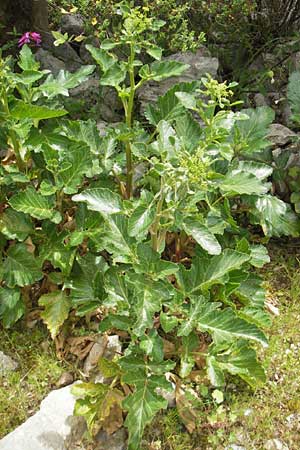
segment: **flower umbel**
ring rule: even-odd
[[[39,46],[41,43],[41,36],[39,33],[35,32],[27,32],[22,35],[18,42],[18,46],[21,47],[25,44],[28,44],[33,43],[37,46]]]

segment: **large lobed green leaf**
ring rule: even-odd
[[[176,61],[157,61],[153,63],[152,63],[150,67],[151,73],[151,78],[155,81],[161,81],[167,78],[180,75],[189,68],[189,65]]]
[[[25,311],[25,306],[18,289],[11,289],[4,287],[0,287],[0,317],[5,328],[9,328],[17,322],[23,315]]]
[[[254,196],[246,201],[249,205],[251,214],[250,218],[252,223],[256,224],[260,224],[266,236],[270,236],[279,237],[284,235],[296,237],[299,236],[300,230],[300,221],[296,214],[292,210],[290,206],[275,196],[267,195],[262,196]]]
[[[22,100],[15,100],[13,104],[10,109],[10,113],[12,117],[19,120],[28,119],[37,120],[41,120],[59,117],[66,115],[67,111],[63,109],[51,109],[45,106],[40,106],[33,104],[29,104]]]
[[[3,264],[3,278],[6,283],[9,287],[21,286],[21,287],[29,285],[43,278],[43,274],[40,266],[38,261],[33,254],[29,252],[25,244],[17,244],[10,247],[7,252],[7,256]]]
[[[258,152],[270,145],[270,143],[267,138],[269,125],[273,122],[275,115],[274,111],[270,107],[264,106],[254,109],[246,109],[241,112],[248,115],[248,120],[241,120],[236,122],[233,130],[234,140],[239,151],[246,154],[249,154]]]
[[[170,121],[182,116],[184,108],[175,94],[177,91],[190,92],[194,92],[197,86],[197,82],[190,83],[180,83],[175,85],[162,96],[158,97],[157,104],[148,104],[145,111],[145,115],[149,123],[156,126],[162,120]]]
[[[242,265],[250,260],[250,255],[226,248],[221,254],[206,260],[204,258],[196,257],[193,261],[192,268],[188,270],[181,266],[176,275],[179,284],[179,288],[184,291],[186,295],[198,293],[202,291],[207,291],[212,285],[217,284],[224,283],[224,278],[231,270],[239,269]]]
[[[76,87],[88,79],[88,77],[94,70],[96,66],[90,65],[83,65],[80,69],[73,73],[68,72],[61,70],[56,79],[51,73],[47,78],[44,83],[40,85],[37,89],[45,96],[49,98],[55,97],[59,95],[68,96],[69,94],[69,90]]]
[[[256,325],[238,317],[230,307],[222,310],[217,308],[218,305],[214,303],[207,303],[203,297],[200,298],[193,300],[187,315],[183,322],[179,328],[178,333],[179,336],[187,336],[195,328],[203,332],[207,331],[212,334],[215,342],[229,342],[236,338],[247,339],[257,341],[266,346],[267,342],[265,335]]]
[[[222,249],[216,237],[211,233],[207,227],[203,225],[197,220],[193,218],[186,218],[183,223],[183,227],[186,233],[192,236],[199,245],[211,255],[218,255],[221,253]]]
[[[103,214],[114,214],[122,211],[121,199],[119,195],[106,188],[95,188],[93,189],[88,189],[72,197],[72,200],[76,202],[85,202],[90,210],[99,212]]]
[[[253,387],[263,384],[266,380],[264,369],[258,361],[255,350],[250,347],[246,342],[240,341],[235,343],[227,350],[223,354],[207,356],[207,369],[210,380],[214,386],[221,386],[225,383],[223,371],[225,370],[234,375],[238,375]]]
[[[59,212],[54,209],[54,201],[50,197],[46,197],[40,194],[30,185],[26,190],[15,195],[10,198],[9,203],[13,209],[30,215],[35,218],[40,219],[49,219],[55,223],[59,223],[61,220],[61,216]]]
[[[0,218],[0,232],[4,234],[7,238],[12,239],[16,239],[22,241],[26,239],[29,234],[33,231],[33,225],[31,221],[29,216],[20,212],[16,211],[11,208],[7,208]]]

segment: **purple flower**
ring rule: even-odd
[[[29,44],[32,42],[37,46],[39,46],[41,43],[41,36],[39,33],[35,32],[27,32],[22,35],[18,42],[18,46],[21,47],[25,44]]]
[[[31,38],[35,43],[38,47],[40,45],[42,40],[41,39],[41,35],[39,33],[35,32],[31,32],[30,34]]]

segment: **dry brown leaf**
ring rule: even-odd
[[[89,353],[95,342],[95,340],[94,336],[81,336],[79,337],[71,337],[67,338],[67,343],[69,347],[68,349],[69,353],[70,353],[76,356],[81,360],[83,360]]]
[[[125,394],[127,396],[131,394],[132,394],[132,392],[128,385],[127,384],[123,384],[122,387]]]
[[[4,158],[2,159],[1,164],[5,166],[6,165],[10,165],[15,158],[15,156],[14,152],[12,148],[8,148],[8,149]]]
[[[66,354],[68,353],[68,350],[66,346],[66,337],[64,333],[62,332],[61,332],[55,337],[54,341],[56,350],[56,354],[58,359],[61,360],[65,359]]]
[[[102,423],[102,427],[109,435],[112,434],[120,428],[122,427],[123,423],[123,418],[122,409],[119,403],[114,403],[112,407],[110,408],[110,412],[109,416],[106,417]],[[121,400],[121,402],[123,398],[122,396]]]
[[[196,392],[191,389],[184,389],[178,384],[177,384],[175,392],[177,410],[182,421],[187,429],[189,433],[193,433],[196,428],[198,420],[198,413],[195,404],[199,401],[199,397],[197,396]]]
[[[202,342],[200,345],[192,354],[194,358],[196,365],[198,369],[202,369],[206,367],[206,357],[204,356],[207,352],[207,349],[208,345],[206,342]]]
[[[198,383],[196,384],[203,383],[207,377],[206,375],[206,371],[200,370],[193,370],[190,374],[188,378],[193,382]]]
[[[164,353],[166,358],[168,358],[172,356],[176,353],[176,349],[174,343],[171,342],[165,339],[163,339],[163,347]]]
[[[31,329],[35,326],[38,321],[42,319],[41,318],[40,316],[41,310],[39,309],[35,309],[27,314],[26,319],[26,326]],[[23,291],[24,287],[22,290],[22,294],[23,292]]]

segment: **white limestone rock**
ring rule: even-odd
[[[71,394],[71,385],[61,389],[52,391],[41,403],[40,410],[20,426],[3,438],[0,442],[0,450],[70,450],[75,448],[76,443],[80,441],[86,429],[85,420],[81,417],[73,417],[73,410],[76,398]]]

